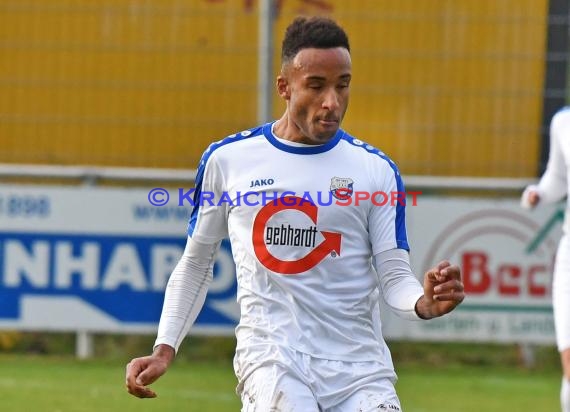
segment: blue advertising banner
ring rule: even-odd
[[[0,326],[25,329],[114,331],[155,332],[160,315],[166,282],[183,251],[186,240],[185,231],[190,208],[176,205],[166,209],[151,205],[147,199],[148,191],[138,190],[91,188],[14,187],[0,187]],[[223,241],[214,268],[214,278],[206,302],[193,329],[196,332],[232,334],[239,316],[236,300],[236,277],[229,241]]]

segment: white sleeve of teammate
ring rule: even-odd
[[[374,264],[377,274],[381,291],[385,302],[398,316],[410,320],[418,320],[420,319],[415,310],[415,306],[418,300],[424,293],[423,287],[413,273],[410,264],[409,255],[406,250],[398,248],[384,251],[379,253],[374,256]]]
[[[568,120],[570,120],[568,111],[560,112],[553,118],[550,128],[550,142],[549,157],[546,169],[538,185],[532,185],[526,188],[522,196],[521,205],[526,208],[531,208],[527,198],[530,191],[534,190],[538,192],[540,199],[540,203],[545,204],[557,202],[563,198],[567,193],[567,168],[561,148],[561,131],[567,127]]]
[[[177,351],[182,341],[195,321],[204,304],[208,288],[213,278],[213,267],[215,258],[220,242],[210,245],[198,243],[189,237],[183,254],[172,273],[167,284],[162,312],[160,319],[155,347],[160,344],[165,344],[171,346]]]

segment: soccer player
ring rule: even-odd
[[[169,279],[153,354],[130,361],[126,376],[128,392],[139,397],[152,397],[156,395],[148,386],[165,372],[203,304],[212,274],[215,252],[221,240],[229,235],[236,266],[241,317],[236,330],[237,343],[234,366],[244,411],[350,412],[387,410],[399,411],[401,407],[394,386],[396,376],[389,351],[381,333],[379,302],[381,298],[395,311],[406,319],[429,319],[449,313],[465,298],[459,268],[443,261],[425,274],[422,286],[410,269],[404,201],[388,202],[371,198],[373,193],[402,194],[405,190],[397,166],[383,153],[339,128],[347,108],[352,74],[349,41],[344,30],[329,18],[296,18],[286,31],[282,46],[282,67],[276,82],[278,94],[286,101],[286,110],[280,119],[228,137],[209,146],[201,159],[196,180],[197,193],[208,193],[223,201],[198,203],[191,213],[186,250]]]
[[[553,116],[550,126],[550,148],[549,157],[546,169],[538,184],[528,186],[522,194],[521,203],[524,208],[533,208],[540,204],[549,204],[559,201],[568,194],[568,172],[570,165],[570,107],[565,107]],[[563,412],[570,412],[570,240],[568,236],[570,225],[570,205],[567,201],[563,230],[563,234],[558,247],[555,262],[552,289],[553,307],[557,347],[560,353],[563,373],[560,396],[562,409]]]

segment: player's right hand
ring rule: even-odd
[[[126,365],[126,388],[129,393],[139,398],[153,398],[158,395],[147,386],[154,382],[165,373],[170,364],[174,358],[175,352],[172,347],[165,345],[159,345],[152,355],[134,359]]]

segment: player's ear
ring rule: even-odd
[[[290,89],[290,85],[286,77],[282,74],[280,74],[277,78],[276,84],[278,93],[284,100],[289,100],[290,98],[291,93]]]

